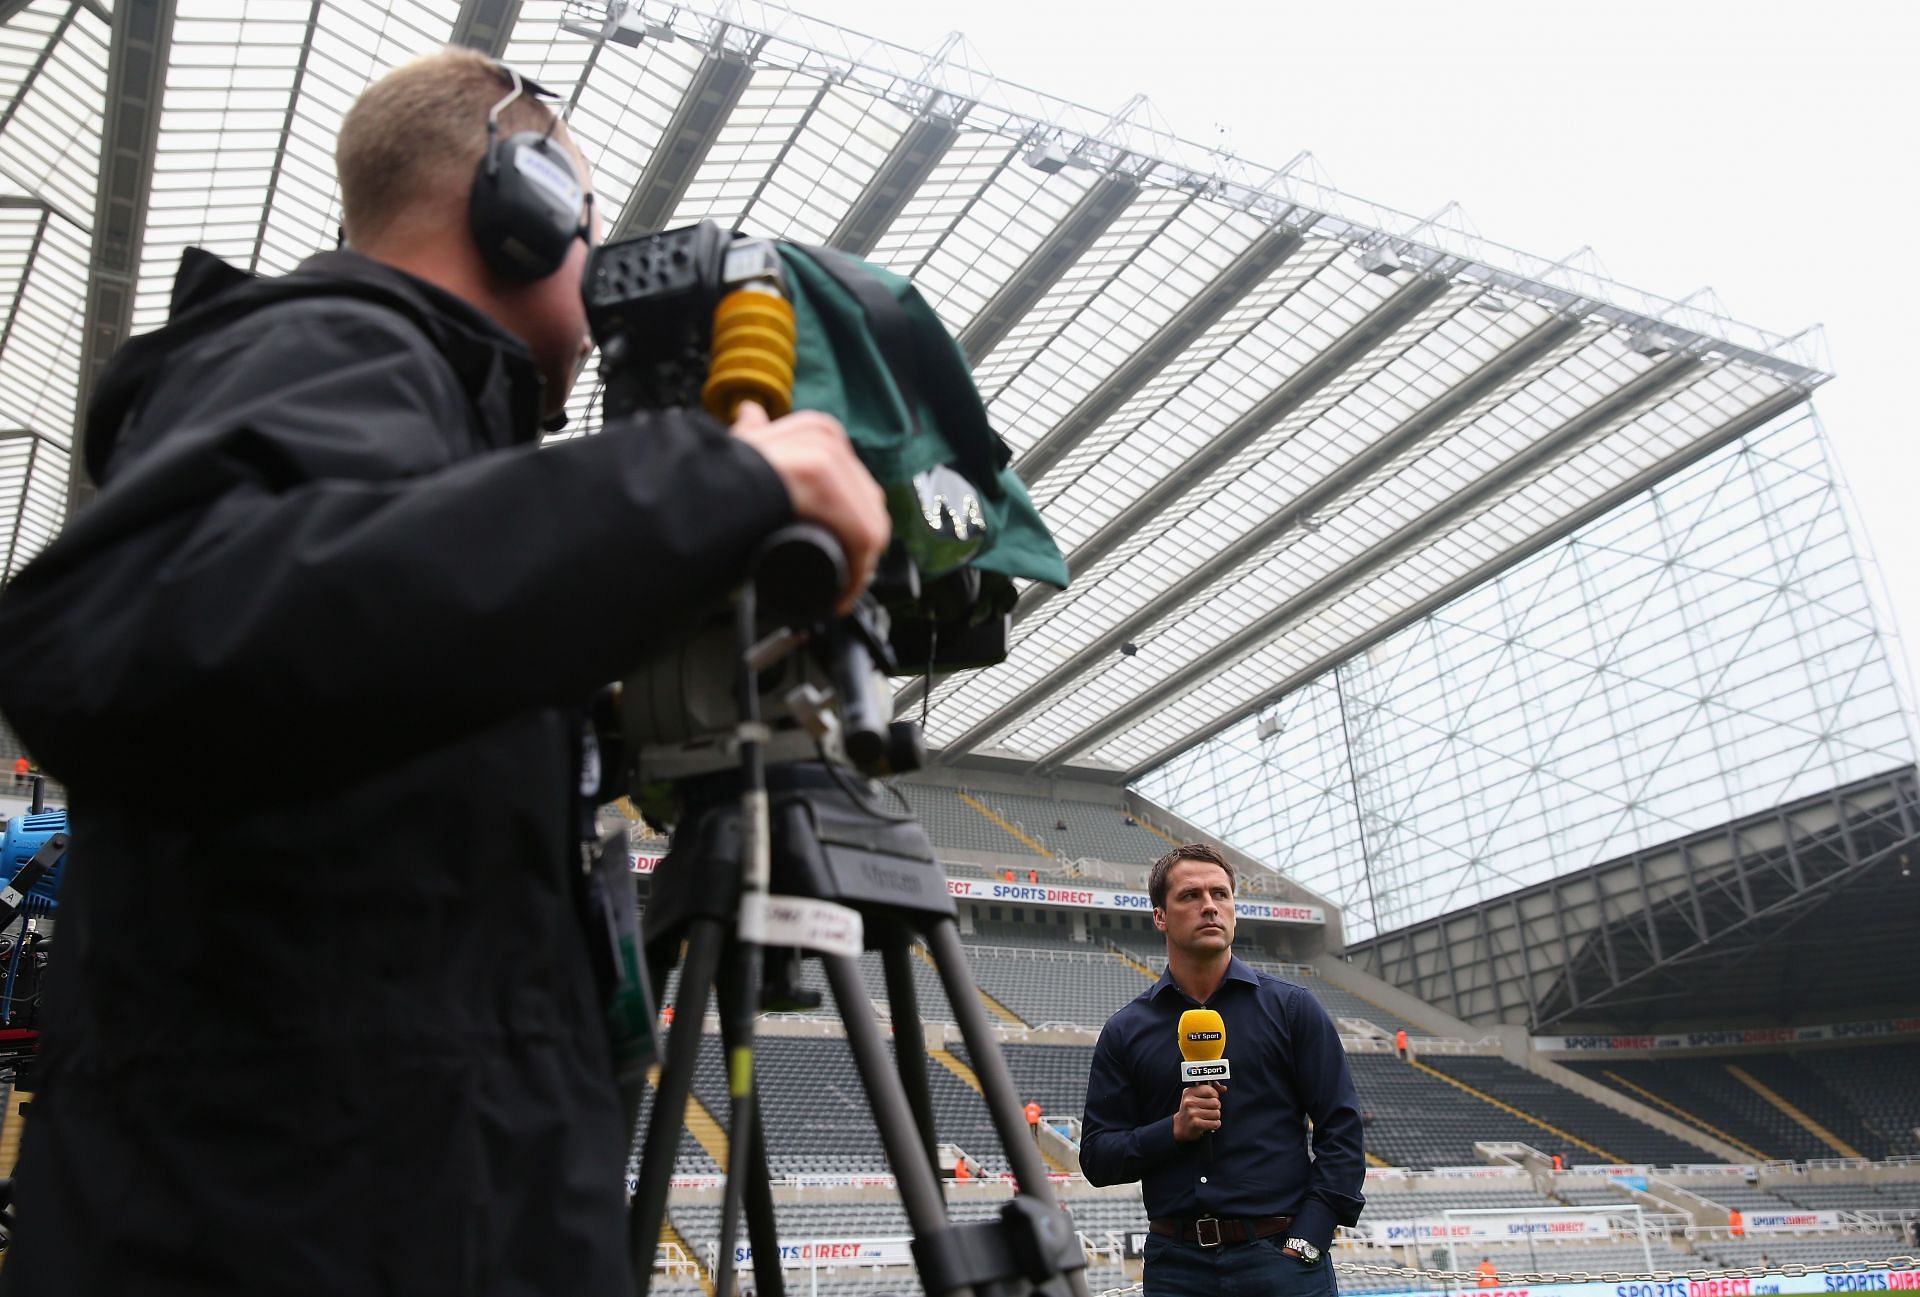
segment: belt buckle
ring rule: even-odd
[[[1201,1247],[1208,1248],[1220,1246],[1222,1242],[1220,1219],[1210,1216],[1194,1220],[1195,1240]]]

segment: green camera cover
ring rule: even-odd
[[[1010,464],[1011,453],[991,426],[962,351],[912,284],[893,273],[841,253],[780,243],[779,249],[796,318],[797,348],[792,408],[825,411],[840,419],[864,464],[885,489],[894,528],[925,577],[936,578],[968,565],[984,576],[985,611],[1005,611],[1013,602],[1012,578],[1026,578],[1066,587],[1066,562]]]

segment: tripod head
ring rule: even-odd
[[[917,722],[892,720],[888,679],[897,666],[888,639],[889,614],[871,591],[844,618],[831,615],[832,605],[844,583],[845,559],[831,534],[813,524],[793,524],[768,537],[754,559],[755,634],[747,653],[754,674],[761,750],[768,765],[827,762],[876,778],[906,772],[922,766],[926,752]],[[741,711],[736,667],[743,649],[725,607],[716,607],[691,634],[663,646],[616,687],[601,744],[622,776],[623,788],[652,823],[678,823],[683,782],[737,769]]]

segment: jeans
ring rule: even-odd
[[[1284,1237],[1276,1236],[1247,1243],[1207,1247],[1150,1233],[1144,1244],[1144,1297],[1336,1297],[1337,1291],[1332,1265],[1326,1257],[1311,1265],[1283,1254]]]

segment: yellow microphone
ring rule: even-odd
[[[1179,1044],[1182,1057],[1181,1080],[1183,1084],[1227,1081],[1230,1076],[1229,1064],[1225,1056],[1225,1025],[1220,1013],[1210,1009],[1190,1009],[1182,1013],[1178,1028]]]

